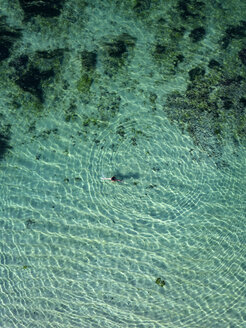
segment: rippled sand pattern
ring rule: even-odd
[[[148,74],[149,62],[142,57],[145,47],[136,47],[129,76],[122,74],[118,80],[113,76],[112,81],[101,78],[103,86],[96,82],[88,99],[77,103],[76,119],[69,122],[64,119],[63,110],[79,97],[74,88],[59,90],[57,98],[47,91],[45,110],[36,118],[35,133],[31,133],[29,126],[31,116],[16,115],[12,130],[13,146],[1,161],[0,178],[0,260],[0,327],[5,328],[164,328],[243,328],[246,322],[245,299],[246,254],[245,249],[245,215],[246,165],[245,148],[225,142],[221,156],[213,157],[196,145],[190,136],[168,120],[160,103],[153,108],[144,95],[149,88],[162,94],[164,88],[153,82]],[[120,97],[121,101],[114,115],[108,114],[106,105],[101,116],[98,98],[104,97],[104,104],[113,93]],[[77,62],[69,57],[65,70],[75,86]],[[112,182],[100,178],[114,175],[123,182]],[[129,89],[134,78],[140,81],[137,88]],[[182,87],[182,79],[178,79],[172,83]],[[110,105],[116,108],[116,101],[112,100]],[[102,30],[94,35],[100,39]],[[103,95],[101,87],[110,92]],[[76,42],[71,30],[71,39]],[[94,20],[87,22],[90,27]],[[166,87],[171,88],[167,81]]]
[[[44,149],[38,163],[35,158],[35,143],[23,147],[5,167],[1,187],[2,202],[1,213],[1,327],[215,327],[226,327],[228,321],[242,322],[245,270],[244,232],[242,208],[245,186],[242,182],[244,169],[240,161],[229,162],[228,167],[219,170],[199,152],[190,150],[191,143],[157,115],[146,115],[144,120],[129,121],[125,126],[127,137],[120,142],[116,131],[117,121],[96,136],[100,142],[95,143],[94,136],[84,144],[77,138],[73,146],[69,137],[54,137],[49,144],[45,142],[38,146]],[[145,131],[134,147],[131,143],[132,127]],[[107,177],[117,173],[124,181],[117,183],[99,180],[103,172]],[[159,277],[166,284],[160,287],[156,282]],[[64,154],[62,143],[69,147],[68,153]]]

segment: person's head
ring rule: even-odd
[[[117,180],[115,176],[114,175],[111,179],[112,181],[116,181]]]

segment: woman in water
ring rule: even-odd
[[[109,180],[115,182],[122,182],[122,180],[118,179],[114,176],[110,178],[108,178],[102,177],[101,179],[105,180]]]

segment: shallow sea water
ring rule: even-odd
[[[154,71],[147,52],[152,33],[130,18],[115,18],[109,7],[97,5],[87,8],[85,43],[91,50],[107,34],[127,29],[138,38],[134,56],[125,74],[111,79],[103,76],[91,88],[93,96],[88,101],[80,100],[74,88],[62,89],[59,83],[47,91],[43,115],[35,117],[35,134],[30,134],[29,119],[19,114],[11,114],[13,148],[1,162],[0,177],[0,207],[1,236],[0,326],[4,328],[67,327],[117,328],[122,327],[151,328],[244,327],[246,322],[245,301],[245,275],[246,271],[245,226],[246,155],[244,145],[236,147],[229,140],[224,142],[220,157],[214,158],[195,145],[191,137],[167,119],[162,102],[168,90],[184,88],[185,80],[181,74],[159,86],[152,79],[160,74]],[[75,53],[84,47],[78,42],[78,33],[70,26],[70,35],[53,42],[57,45],[65,43],[75,51],[65,59],[64,75],[72,86],[76,84],[79,62]],[[117,97],[122,98],[115,114],[98,115],[101,101],[107,108],[107,96],[116,108]],[[77,105],[77,118],[70,122],[64,120],[63,113],[72,101]],[[154,108],[143,94],[154,89],[159,96]],[[114,175],[123,181],[115,183],[100,179]],[[90,114],[95,120],[83,125],[83,118]],[[98,46],[99,57],[97,70],[101,74],[103,67]],[[7,103],[6,91],[2,91],[2,106]],[[39,38],[36,34],[31,47],[36,48]],[[24,36],[28,41],[30,29]],[[139,81],[137,88],[133,85],[135,80]],[[77,10],[71,19],[79,15]],[[71,2],[74,7],[78,2]]]

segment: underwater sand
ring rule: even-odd
[[[21,105],[17,111],[9,97],[9,89],[1,87],[1,110],[11,128],[10,149],[1,160],[0,167],[1,278],[0,285],[0,328],[72,327],[111,328],[127,327],[146,328],[208,328],[242,328],[246,325],[245,280],[246,267],[245,230],[246,151],[243,143],[236,145],[226,135],[220,146],[211,138],[207,147],[202,147],[205,137],[201,135],[201,144],[196,144],[188,132],[169,120],[164,109],[167,95],[174,90],[185,90],[187,83],[187,71],[215,50],[213,27],[196,53],[185,49],[190,58],[174,76],[165,65],[159,70],[150,55],[155,27],[149,29],[143,20],[136,20],[132,14],[125,15],[124,7],[119,13],[113,5],[98,1],[81,9],[78,1],[72,1],[65,4],[60,21],[52,23],[49,38],[45,33],[50,27],[46,26],[44,18],[37,17],[35,22],[26,22],[21,47],[15,50],[19,54],[27,49],[31,53],[41,49],[66,48],[59,77],[45,87],[45,101],[40,112],[35,111],[36,104],[28,93],[16,96]],[[136,38],[134,51],[130,49],[124,68],[116,68],[105,59],[104,42],[124,32]],[[77,88],[81,75],[80,53],[84,48],[97,51],[97,67],[90,90]],[[124,181],[115,183],[100,178],[114,175]],[[9,13],[9,5],[3,3],[3,14]],[[153,17],[158,16],[158,7],[153,6]],[[230,124],[225,125],[225,131],[230,131]],[[9,16],[14,21],[14,10]],[[16,13],[21,11],[16,3]],[[68,111],[73,116],[65,118]],[[13,87],[12,95],[18,91]],[[156,94],[154,102],[151,95]]]

